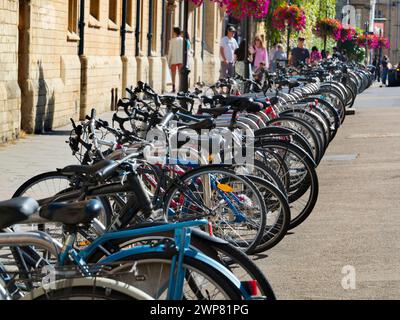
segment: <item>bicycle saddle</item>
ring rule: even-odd
[[[162,104],[169,105],[171,105],[177,101],[180,102],[192,104],[194,103],[194,99],[191,97],[190,97],[183,93],[178,93],[178,95],[176,96],[172,95],[168,95],[160,96],[160,101],[161,99]]]
[[[203,108],[199,109],[199,113],[203,113],[208,114],[216,118],[228,112],[229,110],[229,108],[225,107],[221,107],[219,108]]]
[[[62,202],[58,203],[54,203],[44,207],[42,207],[39,214],[43,218],[50,221],[60,223],[67,225],[71,225],[86,224],[91,222],[95,218],[101,214],[104,209],[100,201],[95,199],[90,199],[92,200],[87,201],[67,203]]]
[[[16,198],[11,200],[0,202],[0,229],[6,228],[25,220],[35,213],[39,209],[39,204],[35,200],[31,198],[24,197],[22,198]]]
[[[203,103],[203,104],[207,105],[207,104],[211,106],[214,106],[216,101],[215,102],[214,97],[212,97],[202,96],[201,99]],[[220,95],[219,97],[221,97]]]
[[[62,173],[68,175],[81,174],[92,175],[96,173],[98,171],[104,168],[113,163],[113,161],[109,160],[103,160],[93,165],[71,165],[59,170]]]
[[[202,130],[210,130],[214,128],[215,128],[215,123],[213,119],[206,119],[200,122],[189,125],[188,128],[198,132]]]
[[[232,111],[241,112],[247,112],[254,113],[258,112],[262,110],[262,105],[259,104],[261,103],[255,102],[252,98],[244,97],[239,97],[233,96],[231,97],[224,97],[219,99],[219,103],[223,106],[230,106]]]
[[[291,78],[288,82],[288,86],[290,90],[291,89],[301,86],[300,85],[299,81],[292,79]]]

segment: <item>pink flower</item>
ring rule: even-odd
[[[294,5],[289,5],[287,4],[277,8],[273,14],[272,23],[273,27],[279,30],[284,30],[287,26],[296,30],[297,31],[301,31],[305,29],[306,25],[306,17],[304,11],[299,8],[298,6]]]
[[[217,3],[221,7],[225,8],[228,15],[232,16],[238,19],[242,19],[246,17],[253,17],[257,19],[261,19],[267,15],[269,8],[270,0],[209,0]],[[194,4],[198,6],[202,4],[204,0],[191,0]]]

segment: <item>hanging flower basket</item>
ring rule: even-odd
[[[321,38],[332,38],[336,40],[337,41],[342,38],[341,37],[341,33],[343,29],[342,25],[337,19],[327,18],[322,18],[324,19],[319,19],[316,24],[316,26],[314,32],[315,35]]]
[[[390,47],[390,40],[388,38],[384,37],[378,37],[377,41],[378,41],[377,49],[378,47],[378,49],[383,48],[381,49],[387,48],[385,49],[390,49],[391,45]]]
[[[356,34],[356,32],[355,28],[351,27],[347,27],[349,28],[342,28],[340,33],[340,37],[339,41],[344,42],[353,40]]]
[[[238,19],[242,19],[246,17],[253,17],[257,19],[262,19],[267,15],[269,8],[270,0],[209,0],[217,3],[220,7],[224,7],[228,15]],[[204,0],[191,0],[194,4],[198,6],[202,4]]]
[[[304,11],[296,5],[289,5],[287,4],[277,8],[273,14],[272,21],[272,26],[277,29],[282,31],[288,27],[295,30],[299,32],[304,30],[306,26],[306,17]]]
[[[368,35],[363,34],[358,36],[356,41],[357,41],[358,46],[361,47],[365,48],[374,49],[378,48],[379,44],[379,37],[375,35],[371,34],[366,34]]]

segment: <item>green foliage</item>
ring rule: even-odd
[[[347,41],[343,43],[339,42],[338,44],[339,48],[343,50],[347,57],[351,60],[361,63],[363,63],[366,57],[366,51],[364,48],[360,48],[356,43],[355,41]]]
[[[282,32],[273,28],[272,25],[272,14],[275,10],[277,8],[282,5],[287,1],[283,0],[271,0],[270,2],[270,6],[269,13],[266,17],[264,21],[266,26],[266,38],[268,39],[269,45],[270,47],[274,43],[282,42]]]
[[[324,40],[316,37],[313,33],[313,29],[315,26],[317,19],[321,17],[336,17],[336,0],[291,0],[291,4],[296,4],[304,10],[307,18],[307,26],[305,31],[300,34],[306,39],[308,47],[317,46],[321,51],[324,47]],[[265,19],[267,37],[270,45],[275,42],[279,42],[286,43],[287,32],[281,32],[272,28],[271,22],[272,14],[277,7],[289,1],[283,0],[271,0],[270,5],[270,12]],[[336,44],[334,40],[327,40],[327,50],[331,51]],[[299,34],[292,32],[291,41],[291,46],[294,46],[297,42],[296,40]]]

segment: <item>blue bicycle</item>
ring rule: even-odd
[[[203,226],[209,223],[205,220],[191,221],[172,224],[159,225],[137,229],[107,233],[99,237],[82,250],[78,250],[75,246],[78,228],[89,227],[92,220],[102,213],[103,207],[99,201],[93,199],[88,201],[68,203],[55,203],[40,211],[40,216],[48,221],[63,224],[67,236],[64,245],[60,249],[48,235],[43,235],[40,242],[36,238],[39,233],[26,234],[18,240],[18,233],[0,233],[0,245],[17,246],[36,245],[30,248],[36,257],[32,254],[31,258],[37,260],[37,268],[43,268],[47,266],[53,266],[49,259],[38,258],[42,254],[34,248],[42,247],[56,259],[55,268],[72,266],[78,269],[81,275],[85,277],[107,277],[137,288],[155,299],[169,299],[173,300],[190,299],[212,300],[219,299],[227,299],[234,300],[251,299],[251,292],[224,266],[190,246],[191,238],[191,228]],[[161,239],[150,244],[133,246],[113,253],[105,252],[105,257],[92,266],[86,260],[96,251],[105,249],[105,244],[118,240],[124,239],[128,241],[133,237],[150,235],[156,233],[173,231],[175,239]],[[22,223],[36,213],[37,205],[32,205],[33,199],[26,198],[15,204],[8,202],[0,203],[0,211],[4,212],[0,221],[0,229],[5,229],[16,223]],[[9,241],[11,235],[15,241]],[[3,275],[3,279],[9,279]]]

